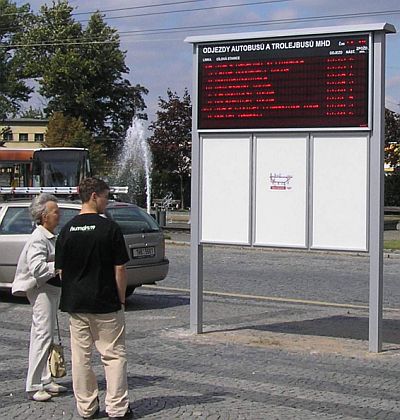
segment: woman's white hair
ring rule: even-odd
[[[43,193],[33,198],[32,202],[29,208],[32,219],[38,226],[42,224],[43,217],[46,213],[47,209],[46,208],[46,203],[51,201],[56,203],[58,202],[57,198],[53,195],[48,193]]]

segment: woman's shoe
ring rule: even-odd
[[[45,385],[44,388],[45,391],[50,394],[58,394],[62,393],[67,392],[67,388],[53,381],[48,384]]]
[[[32,392],[28,392],[28,399],[33,400],[39,402],[44,402],[48,401],[52,398],[51,394],[50,394],[44,390],[38,390],[40,391]]]

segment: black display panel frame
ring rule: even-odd
[[[288,129],[349,129],[366,130],[370,129],[370,76],[372,33],[363,33],[301,36],[301,37],[257,39],[202,43],[198,43],[198,96],[197,109],[199,130]]]

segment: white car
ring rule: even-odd
[[[143,210],[134,204],[111,201],[106,209],[105,216],[110,218],[119,224],[123,233],[130,260],[126,265],[128,281],[127,296],[133,293],[134,289],[144,284],[150,284],[164,279],[167,275],[169,267],[169,262],[165,255],[165,241],[163,232],[155,220]],[[29,212],[30,199],[0,202],[0,289],[6,289],[10,290],[14,277],[19,256],[23,247],[34,227]],[[66,222],[79,213],[82,204],[76,201],[60,201],[58,202],[61,212],[61,217],[58,232]]]

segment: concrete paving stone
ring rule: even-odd
[[[275,384],[280,382],[284,383],[288,382],[288,377],[292,376],[295,383],[299,383],[304,386],[306,380],[302,378],[300,379],[297,375],[303,375],[308,374],[313,377],[316,375],[311,372],[311,373],[306,369],[300,369],[292,373],[282,372],[282,376],[271,374],[271,367],[268,370],[268,378]],[[250,375],[248,378],[253,381],[265,376],[260,373],[258,376],[250,373],[245,372],[241,372],[241,367],[234,364],[232,364],[224,370],[222,365],[218,372],[221,373],[221,376],[229,376],[232,371],[239,375],[243,378],[243,374]],[[203,369],[203,365],[198,367],[191,365],[190,369],[194,370],[195,369],[199,370]],[[316,383],[314,387],[319,387],[326,384]],[[170,365],[170,361],[166,360],[166,365]],[[349,386],[355,386],[354,380]],[[230,372],[225,371],[230,369],[234,369]],[[340,376],[338,377],[342,379],[347,379]],[[357,378],[357,382],[361,379]],[[308,387],[312,386],[312,382]],[[157,363],[160,364],[160,359]],[[181,367],[182,365],[182,358],[181,361]]]
[[[364,341],[336,337],[341,344],[341,353],[327,352],[312,354],[312,350],[299,346],[294,350],[286,347],[282,335],[300,344],[311,337],[317,349],[323,337],[312,334],[315,324],[311,320],[326,319],[326,324],[339,322],[337,317],[345,315],[345,311],[337,308],[309,307],[301,305],[212,297],[206,297],[208,325],[213,332],[217,327],[223,331],[233,331],[228,335],[213,333],[195,336],[188,333],[188,314],[187,296],[154,290],[142,290],[129,300],[126,314],[129,384],[131,402],[136,418],[160,419],[164,420],[189,418],[249,420],[282,419],[310,420],[331,419],[400,419],[400,388],[398,378],[400,359],[398,346],[378,357],[367,354]],[[30,327],[30,306],[22,303],[0,301],[0,379],[2,383],[0,394],[0,419],[73,419],[77,418],[74,399],[71,392],[46,404],[35,403],[27,400],[24,391]],[[105,380],[100,360],[97,355],[93,358],[95,371],[99,379],[101,407],[104,411]],[[68,317],[61,313],[60,320],[68,364],[70,360],[68,332]],[[249,331],[256,336],[271,335],[278,344],[266,340],[257,347],[248,344],[242,338],[250,336]],[[289,332],[281,333],[280,323],[290,323]],[[296,322],[306,326],[310,333],[302,335],[302,327],[296,328]],[[71,376],[59,380],[71,389]],[[359,317],[366,315],[362,310],[354,314]]]
[[[219,420],[220,418],[221,417],[217,414],[213,413],[214,414],[207,414],[207,415],[206,419],[209,420]]]
[[[257,392],[253,390],[245,397],[243,397],[244,391],[241,395],[241,399],[245,401],[247,400],[254,401],[263,401],[265,402],[269,400],[275,405],[279,400],[278,396],[276,396],[263,394],[258,398]],[[301,404],[301,400],[298,399],[299,395],[301,396],[301,392],[295,389],[291,389],[286,392],[289,396],[289,397],[292,395],[297,398],[294,399],[296,407],[297,404]],[[203,391],[203,393],[207,392],[207,388],[203,384],[199,385],[195,384],[197,385],[193,388],[199,391]],[[313,399],[325,401],[321,394],[314,392]],[[283,398],[286,406],[290,400],[290,398]],[[186,382],[185,386],[186,390],[191,385]],[[224,386],[225,394],[227,391],[227,386]],[[217,387],[214,394],[218,394]],[[235,386],[235,384],[230,384],[230,386]],[[175,385],[177,381],[175,379],[174,383]],[[372,403],[368,400],[368,404]],[[246,388],[243,385],[242,388]]]

